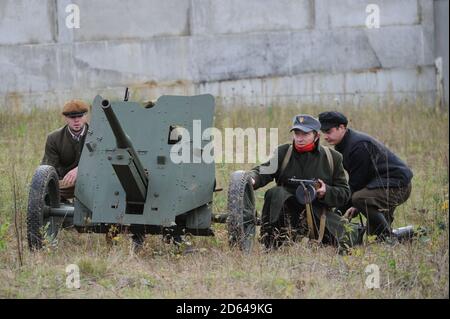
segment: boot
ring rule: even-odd
[[[369,211],[368,218],[368,224],[367,222],[369,236],[370,235],[376,235],[378,240],[381,241],[385,241],[389,238],[392,237],[392,234],[390,225],[386,219],[385,215],[382,212],[373,210]]]

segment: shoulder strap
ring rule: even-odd
[[[323,239],[325,233],[326,223],[326,210],[322,208],[320,215],[320,220],[318,236],[318,242],[321,243]],[[328,146],[321,146],[323,147],[326,154],[329,165],[331,171],[331,175],[333,178],[334,172],[334,163],[331,151]]]
[[[285,155],[281,166],[280,171],[278,176],[281,177],[287,165],[288,164],[291,157],[293,148],[292,144],[291,144],[288,149]]]
[[[328,161],[330,168],[332,177],[334,174],[334,164],[332,155],[330,149],[326,146],[321,146],[324,148]]]

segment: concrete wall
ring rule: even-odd
[[[0,45],[40,44],[45,43],[50,43],[54,42],[55,29],[56,25],[54,19],[55,12],[54,1],[50,0],[19,0],[11,1],[2,0],[0,3]]]
[[[389,99],[414,102],[419,98],[429,105],[434,103],[436,84],[434,62],[437,50],[441,50],[441,42],[436,36],[435,9],[434,0],[248,0],[244,1],[232,0],[130,0],[1,0],[0,5],[0,107],[24,110],[34,107],[59,107],[68,98],[78,97],[90,100],[99,93],[112,98],[122,97],[125,86],[132,87],[132,99],[154,99],[163,94],[188,94],[211,93],[217,96],[217,101],[226,105],[269,105],[273,103],[302,103],[306,102],[367,104],[382,103]],[[380,9],[380,29],[370,29],[365,26],[366,6],[370,3],[378,4]],[[66,5],[76,3],[80,10],[80,29],[66,28]],[[448,72],[448,45],[447,41],[447,76]]]

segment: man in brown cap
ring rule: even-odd
[[[88,129],[87,119],[86,115],[89,109],[89,105],[80,100],[71,100],[66,103],[63,108],[62,113],[65,119],[66,125],[50,133],[47,137],[44,156],[41,164],[55,167],[60,179],[60,191],[62,199],[69,199],[74,197],[74,190],[78,169],[78,165]]]

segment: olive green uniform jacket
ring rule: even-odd
[[[43,165],[49,165],[55,167],[56,170],[60,179],[62,179],[69,171],[78,166],[88,129],[88,124],[86,124],[86,128],[83,135],[79,141],[75,140],[70,133],[67,125],[54,131],[48,135],[45,147],[45,153],[41,163]]]
[[[284,204],[290,197],[295,196],[295,189],[285,185],[289,178],[308,179],[322,179],[326,185],[326,192],[324,198],[314,200],[313,207],[321,206],[327,208],[327,213],[326,228],[339,242],[344,241],[347,237],[345,224],[347,221],[339,215],[331,211],[332,207],[340,206],[349,200],[351,193],[344,170],[342,155],[330,148],[334,165],[333,174],[324,148],[318,142],[316,149],[310,152],[300,153],[293,148],[291,157],[283,172],[280,174],[282,164],[290,144],[285,144],[278,147],[274,154],[277,158],[278,162],[278,167],[275,173],[271,174],[265,174],[261,173],[262,166],[268,166],[270,162],[274,160],[274,157],[268,162],[254,168],[250,172],[251,176],[255,179],[254,189],[262,187],[275,180],[278,185],[270,189],[270,205],[269,212],[262,212],[263,214],[270,214],[270,218],[265,217],[264,220],[269,220],[270,225],[276,223],[280,217],[281,212]],[[313,209],[315,215],[320,214],[317,210]],[[357,235],[356,233],[351,236],[353,241]]]
[[[290,196],[295,196],[295,189],[284,186],[289,178],[308,179],[322,179],[326,185],[326,192],[324,198],[316,200],[318,203],[328,207],[335,207],[347,202],[350,197],[350,189],[347,181],[342,162],[342,155],[335,151],[330,149],[333,158],[334,168],[333,174],[331,174],[331,168],[324,148],[319,145],[316,149],[310,152],[302,153],[297,152],[294,148],[290,159],[280,177],[281,166],[290,144],[285,144],[278,147],[275,153],[278,161],[278,168],[276,172],[272,174],[261,174],[261,166],[268,166],[269,162],[263,164],[252,169],[250,173],[255,180],[254,188],[256,189],[266,185],[275,179],[278,186],[281,186],[277,198],[273,203],[271,209],[271,221],[276,220],[283,204]]]

